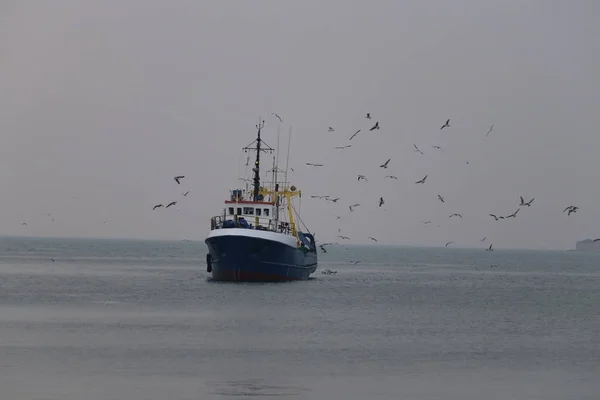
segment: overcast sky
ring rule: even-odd
[[[600,3],[593,1],[526,1],[318,0],[289,1],[109,0],[92,2],[60,0],[49,2],[10,0],[0,3],[0,179],[3,189],[0,235],[128,237],[203,240],[209,228],[209,217],[219,214],[246,158],[240,149],[254,139],[258,116],[266,120],[264,138],[273,148],[276,144],[278,121],[269,113],[276,112],[283,118],[281,141],[284,155],[288,129],[292,125],[291,180],[303,193],[301,218],[321,240],[334,240],[339,228],[356,243],[366,243],[370,235],[387,244],[440,246],[451,240],[461,247],[479,246],[483,235],[497,247],[572,248],[577,240],[600,237],[599,148],[600,60]],[[488,213],[507,215],[517,210],[520,196],[536,201],[511,220],[495,222]],[[337,204],[310,199],[311,193],[342,197]],[[152,211],[153,204],[179,200],[178,207]],[[362,130],[348,149],[338,150],[358,128]],[[570,204],[581,207],[578,213],[569,217],[561,211]],[[326,164],[320,170],[305,166],[306,161]],[[171,177],[180,174],[187,175],[179,187]],[[368,129],[377,120],[382,129],[370,133]],[[347,211],[351,203],[363,204],[354,213]],[[366,175],[370,182],[356,182],[358,173]],[[446,119],[451,118],[451,127],[439,131]],[[377,167],[391,157],[388,170]],[[385,198],[384,208],[376,207],[380,196]],[[447,218],[457,211],[465,219]],[[413,184],[427,174],[425,185]],[[414,152],[413,143],[423,150],[424,155]],[[385,175],[396,175],[398,180],[383,179]],[[370,111],[373,121],[363,118]]]

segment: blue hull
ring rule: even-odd
[[[317,254],[316,249],[296,248],[276,241],[252,237],[231,235],[233,236],[226,236],[208,237],[205,241],[209,249],[207,256],[207,271],[212,273],[212,279],[222,281],[281,281],[306,280],[317,269]]]

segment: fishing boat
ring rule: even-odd
[[[258,131],[257,138],[249,145],[243,148],[244,152],[256,153],[251,179],[239,178],[245,182],[245,188],[237,188],[230,191],[230,195],[224,202],[223,214],[212,217],[210,221],[210,231],[205,241],[209,251],[206,256],[207,272],[211,273],[213,280],[226,281],[281,281],[306,280],[317,269],[317,250],[314,237],[303,224],[305,232],[300,231],[296,219],[302,222],[293,203],[294,198],[301,199],[301,191],[287,181],[287,166],[285,171],[280,170],[277,164],[279,158],[277,153],[273,158],[272,175],[271,182],[261,182],[261,153],[274,153],[274,149],[267,145],[261,138],[261,131],[265,125],[263,120],[256,127]],[[281,182],[277,182],[282,172],[284,176]]]

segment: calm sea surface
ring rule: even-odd
[[[369,400],[374,399],[557,399],[600,399],[600,254],[573,252],[528,251],[366,247],[333,248],[321,257],[319,270],[310,281],[278,284],[234,284],[211,282],[205,270],[205,247],[204,243],[113,240],[0,238],[0,400],[61,400],[216,399],[265,398]],[[326,268],[339,271],[332,276],[319,273]],[[349,260],[362,260],[358,265],[349,265]]]

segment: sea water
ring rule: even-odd
[[[289,398],[298,399],[479,399],[600,399],[600,255],[585,252],[415,248],[364,246],[329,247],[328,253],[320,255],[320,267],[309,281],[271,284],[222,283],[210,281],[205,264],[206,246],[200,242],[169,242],[124,240],[0,238],[0,398],[8,400],[33,399],[88,400]],[[323,275],[326,268],[338,273]]]

